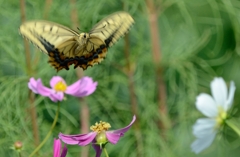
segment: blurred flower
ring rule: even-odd
[[[12,147],[11,145],[11,149],[18,151],[16,152],[21,152],[21,151],[23,148],[23,143],[20,141],[16,141]]]
[[[53,152],[53,157],[64,157],[66,156],[68,150],[67,149],[66,145],[64,143],[64,146],[62,150],[61,149],[61,143],[60,139],[54,139]],[[60,155],[61,153],[61,156]]]
[[[93,131],[87,134],[70,135],[66,135],[61,133],[60,132],[59,137],[64,143],[72,145],[76,145],[85,146],[91,143],[96,152],[96,157],[100,157],[100,156],[102,152],[102,148],[109,142],[113,144],[116,144],[119,140],[124,134],[124,133],[128,131],[131,126],[132,126],[136,119],[136,116],[134,115],[132,120],[130,124],[127,126],[123,128],[116,130],[108,131],[108,129],[112,126],[108,123],[100,121],[100,123],[95,123],[95,125],[90,127],[90,129]]]
[[[59,76],[55,76],[50,80],[50,84],[51,88],[45,87],[42,83],[41,79],[39,79],[35,80],[34,78],[30,78],[30,81],[28,82],[28,86],[34,93],[39,94],[43,96],[49,97],[53,102],[62,101],[64,98],[64,93],[67,94],[77,97],[82,97],[87,96],[91,94],[96,90],[97,82],[93,82],[92,78],[88,77],[84,77],[79,80],[71,85],[69,86],[67,86],[66,82]]]
[[[193,142],[191,146],[192,150],[196,153],[200,153],[203,150],[210,146],[214,139],[218,131],[224,123],[227,117],[227,112],[230,108],[232,105],[233,100],[234,96],[235,88],[234,82],[232,80],[230,83],[229,93],[228,93],[226,84],[222,78],[214,78],[214,79],[211,83],[211,92],[213,96],[213,97],[207,94],[203,93],[198,96],[196,102],[196,106],[198,110],[208,117],[209,118],[201,118],[197,120],[193,127],[193,134],[195,135],[197,139]]]
[[[22,149],[23,145],[21,141],[16,141],[14,144],[15,149],[18,150]]]

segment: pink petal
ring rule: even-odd
[[[64,143],[74,145],[79,144],[77,145],[83,146],[87,145],[92,142],[95,138],[97,134],[96,132],[91,132],[87,134],[69,135],[66,135],[61,133],[60,132],[59,137]]]
[[[60,157],[66,157],[68,149],[67,148],[65,144],[64,145],[64,146]]]
[[[64,93],[62,92],[58,92],[52,91],[50,95],[49,96],[50,99],[55,102],[60,101],[62,101],[64,98]]]
[[[41,80],[39,80],[41,79],[37,80],[37,90],[40,95],[45,96],[49,96],[51,94],[52,90],[53,89],[48,88],[43,85]]]
[[[37,89],[37,81],[41,80],[40,79],[36,80],[32,77],[32,79],[31,77],[28,83],[28,88],[32,90],[34,93],[38,94]]]
[[[124,134],[115,133],[108,131],[110,132],[106,132],[106,136],[109,142],[113,144],[115,144],[119,141],[120,137],[124,135]]]
[[[66,89],[65,93],[71,95],[78,97],[82,97],[87,96],[91,94],[96,90],[97,82],[93,82],[92,78],[88,77],[83,77],[83,78],[72,84],[73,85],[68,86],[67,91]]]
[[[58,139],[54,139],[53,152],[53,157],[60,157],[61,143],[62,142]]]
[[[53,76],[51,80],[50,81],[50,87],[53,88],[54,88],[54,87],[57,83],[61,81],[65,84],[67,83],[65,81],[62,77],[58,76]]]
[[[96,152],[96,156],[94,157],[100,157],[102,152],[102,148],[101,150],[100,145],[94,144],[96,141],[94,140],[92,144],[92,146]]]
[[[73,95],[79,91],[81,82],[83,80],[80,79],[74,83],[73,84],[68,86],[66,91],[65,92],[66,94]]]
[[[121,137],[125,134],[124,133],[128,131],[131,126],[132,126],[136,119],[136,116],[134,115],[132,120],[130,124],[124,128],[116,130],[111,131],[107,131],[106,134],[106,136],[109,142],[113,144],[116,144],[120,138]]]

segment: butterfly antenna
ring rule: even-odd
[[[80,29],[79,27],[76,28],[80,31],[78,32],[85,32],[85,31]]]

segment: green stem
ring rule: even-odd
[[[240,125],[238,123],[233,120],[228,120],[227,119],[226,124],[231,128],[240,136],[240,127],[236,125]]]
[[[46,142],[50,136],[55,126],[58,119],[58,117],[60,109],[60,102],[58,102],[58,107],[54,120],[50,130],[44,139],[39,145],[29,156],[30,157],[31,157],[38,152],[41,148]]]
[[[103,150],[106,156],[106,157],[110,157],[109,156],[105,147],[103,147]]]
[[[17,153],[19,154],[19,157],[21,157],[21,152]]]

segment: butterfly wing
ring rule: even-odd
[[[125,35],[129,30],[132,25],[133,25],[134,21],[130,14],[126,13],[128,12],[124,12],[120,11],[122,12],[117,12],[103,19],[95,25],[89,33],[90,35],[95,37],[95,36],[101,39],[105,42],[107,48],[112,46],[112,45],[118,41],[118,39]],[[91,39],[90,40],[91,42]]]
[[[37,21],[29,21],[24,23],[20,26],[19,31],[23,36],[24,37],[30,41],[40,49],[40,50],[49,55],[49,61],[51,65],[55,67],[58,71],[64,68],[68,70],[68,63],[64,60],[67,58],[76,56],[74,54],[75,49],[79,46],[76,40],[76,39],[79,35],[77,32],[59,24],[47,21],[35,20]],[[81,54],[79,51],[79,55]]]
[[[105,58],[107,51],[108,47],[112,46],[120,37],[127,33],[130,27],[134,22],[132,18],[128,13],[124,12],[117,12],[105,18],[95,25],[89,33],[82,33],[80,34],[69,28],[56,23],[51,22],[47,21],[31,21],[24,23],[20,26],[20,33],[34,44],[41,50],[45,53],[49,55],[49,63],[58,71],[62,69],[67,69],[68,71],[70,65],[74,63],[74,68],[78,67],[78,66],[85,70],[89,66],[99,63]]]
[[[86,66],[92,66],[95,64],[99,63],[106,57],[107,49],[112,46],[115,42],[117,42],[119,38],[123,36],[127,33],[134,22],[133,18],[128,13],[124,12],[117,12],[113,14],[112,14],[107,17],[103,19],[94,26],[89,33],[89,38],[87,43],[87,47],[93,47],[93,51],[91,53],[91,57],[88,58],[88,65]]]
[[[48,53],[48,51],[45,45],[53,45],[51,46],[55,48],[57,47],[63,43],[66,42],[65,45],[66,46],[73,44],[73,42],[77,42],[73,39],[80,34],[66,27],[59,24],[47,21],[41,21],[35,20],[37,21],[31,21],[23,23],[20,27],[19,30],[22,35],[29,40],[41,50],[45,53],[49,54]]]

